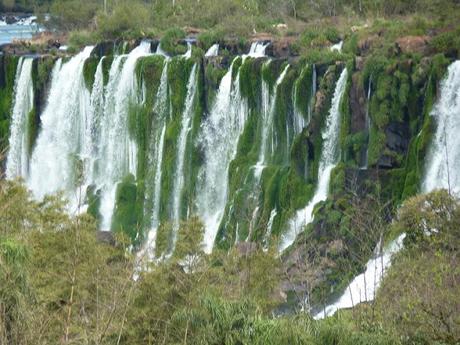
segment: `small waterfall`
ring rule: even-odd
[[[27,183],[37,199],[41,199],[46,195],[61,191],[65,191],[70,203],[70,208],[80,204],[81,198],[76,189],[79,184],[81,165],[80,156],[87,124],[87,116],[90,106],[90,95],[85,85],[83,74],[84,63],[91,53],[94,47],[87,47],[80,53],[61,66],[62,61],[57,60],[47,105],[41,116],[42,127],[30,162],[30,175]]]
[[[94,181],[96,165],[96,159],[99,154],[98,139],[100,138],[101,120],[101,115],[103,114],[104,102],[104,86],[103,65],[104,57],[99,62],[96,71],[90,99],[90,110],[88,114],[88,125],[85,129],[84,143],[81,156],[85,164],[85,186],[89,185]]]
[[[342,50],[344,42],[342,41],[341,41],[336,44],[335,44],[330,47],[330,51],[336,51],[340,53],[342,52]]]
[[[211,46],[205,54],[205,57],[214,57],[218,56],[219,50],[219,44],[215,44]]]
[[[167,58],[169,57],[167,53],[161,48],[161,43],[159,43],[156,50],[155,54],[158,55],[159,55],[163,56]]]
[[[147,235],[147,239],[138,254],[138,260],[145,262],[153,262],[155,258],[156,240],[158,228],[160,224],[160,214],[161,188],[163,168],[162,170],[165,142],[165,137],[169,112],[168,103],[168,73],[169,59],[166,57],[160,79],[160,83],[153,108],[154,112],[154,122],[149,145],[150,149],[148,159],[148,164],[153,170],[153,174],[152,178],[146,180],[146,189],[152,191],[152,205],[150,221],[151,221],[150,228]],[[148,209],[147,207],[144,214],[148,214]],[[153,181],[153,185],[149,185],[151,179]]]
[[[238,139],[243,131],[247,118],[247,104],[240,95],[239,72],[232,82],[233,67],[233,62],[230,68],[221,81],[215,102],[206,121],[202,126],[199,141],[203,148],[205,158],[199,182],[198,203],[198,212],[205,225],[205,252],[211,253],[216,235],[224,212],[228,194],[228,172],[230,163],[236,154]]]
[[[168,71],[169,61],[165,60],[164,66],[160,80],[160,85],[157,92],[157,96],[154,108],[156,114],[159,118],[159,123],[163,123],[163,127],[159,137],[159,141],[154,139],[151,146],[151,152],[157,151],[156,157],[149,160],[152,165],[155,165],[155,176],[153,190],[153,210],[151,220],[152,224],[151,225],[152,229],[157,229],[159,225],[160,221],[159,217],[161,194],[162,168],[164,147],[166,128],[166,122],[168,114],[166,113],[168,109],[168,81],[167,77]]]
[[[255,170],[255,174],[258,180],[267,162],[268,145],[271,143],[270,152],[273,153],[274,147],[273,139],[274,135],[273,123],[274,119],[278,88],[283,81],[289,68],[289,65],[286,66],[276,81],[273,94],[270,98],[269,84],[266,81],[262,80],[262,118],[263,124],[262,126],[261,141],[258,162],[256,163]],[[268,66],[269,62],[264,66]]]
[[[34,95],[32,75],[33,58],[20,58],[17,69],[14,90],[14,102],[12,114],[9,143],[9,149],[7,157],[6,172],[6,177],[10,179],[21,177],[27,180],[29,167],[29,149],[30,145],[29,140],[28,117],[34,106]]]
[[[304,226],[310,223],[313,219],[313,212],[315,205],[327,198],[331,172],[338,162],[339,158],[338,141],[340,126],[340,103],[345,91],[348,73],[345,68],[337,82],[332,102],[331,107],[324,130],[322,134],[323,140],[323,144],[318,173],[318,184],[313,198],[305,208],[298,211],[294,217],[289,221],[287,231],[283,237],[280,247],[281,253],[292,244],[297,236],[302,230]]]
[[[275,219],[278,214],[278,213],[275,207],[271,212],[268,220],[266,233],[263,240],[264,244],[264,250],[266,250],[269,248],[268,247],[272,233],[273,224]]]
[[[270,43],[254,42],[251,45],[249,53],[247,55],[243,55],[243,59],[247,58],[248,57],[257,58],[264,57],[266,56],[265,52]]]
[[[173,225],[172,246],[170,249],[170,254],[174,250],[180,224],[181,216],[181,206],[182,196],[185,180],[185,175],[184,168],[186,157],[186,150],[189,133],[192,128],[193,106],[195,101],[197,90],[197,64],[194,64],[189,77],[187,88],[187,92],[184,110],[182,115],[181,128],[177,144],[177,151],[176,166],[175,179],[173,187],[173,196],[172,215]]]
[[[373,257],[366,265],[365,272],[355,277],[353,280],[345,290],[342,296],[334,303],[326,307],[314,316],[315,319],[322,319],[326,317],[334,315],[338,310],[342,309],[351,308],[362,302],[369,302],[375,299],[377,291],[386,271],[391,266],[391,257],[403,248],[403,241],[406,235],[402,234],[395,240],[382,250],[377,247]]]
[[[101,134],[98,145],[102,149],[98,158],[100,165],[94,182],[102,189],[100,214],[102,215],[101,230],[110,230],[113,212],[115,204],[116,189],[119,182],[128,174],[136,176],[137,168],[137,145],[135,140],[129,132],[128,119],[130,108],[133,104],[139,104],[139,84],[136,77],[135,68],[139,58],[150,55],[150,42],[140,42],[142,43],[127,55],[117,56],[113,61],[109,75],[109,81],[106,88],[104,112],[101,125]]]
[[[460,169],[458,168],[460,164],[460,137],[459,133],[460,125],[460,61],[457,61],[449,66],[446,78],[441,82],[440,98],[435,105],[431,113],[436,123],[437,127],[428,156],[425,176],[422,185],[422,192],[427,193],[434,190],[443,188],[458,196],[460,195]]]
[[[368,90],[367,97],[366,119],[367,142],[365,155],[364,159],[364,163],[362,167],[362,169],[368,169],[368,156],[369,152],[370,132],[371,128],[370,107],[371,94],[372,84],[372,77],[370,77],[369,80]]]

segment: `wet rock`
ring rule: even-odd
[[[96,238],[97,242],[106,244],[111,246],[115,246],[116,245],[116,241],[113,233],[109,231],[97,231],[96,234]]]
[[[404,54],[413,53],[425,54],[428,53],[430,37],[426,36],[406,36],[400,38],[396,40],[396,45],[399,51]]]
[[[240,257],[252,255],[250,254],[254,253],[257,249],[257,243],[253,242],[240,242],[238,243],[237,243],[236,247],[238,254]]]
[[[360,81],[360,73],[355,73],[352,77],[352,86],[350,92],[351,123],[351,133],[357,133],[366,130],[366,120],[367,98],[362,84]]]

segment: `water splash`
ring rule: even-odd
[[[437,127],[428,156],[425,176],[422,185],[422,191],[425,193],[442,188],[450,190],[453,194],[460,196],[460,171],[458,167],[460,163],[460,138],[459,134],[460,126],[460,61],[457,61],[449,66],[447,76],[441,83],[440,98],[436,103],[431,113],[435,120]]]
[[[29,167],[29,140],[28,117],[34,106],[34,95],[32,75],[33,58],[20,58],[17,69],[14,90],[14,103],[13,107],[9,143],[9,149],[7,157],[6,172],[6,177],[10,179],[21,177],[27,180]]]
[[[313,219],[313,213],[315,205],[327,198],[331,172],[338,162],[339,158],[338,142],[340,126],[340,103],[346,88],[347,76],[348,76],[347,69],[344,69],[337,83],[332,101],[331,107],[324,130],[322,134],[323,140],[323,144],[318,173],[318,184],[313,198],[305,208],[298,211],[294,217],[289,221],[287,231],[282,238],[281,244],[279,249],[281,253],[292,244],[305,225],[309,224]]]

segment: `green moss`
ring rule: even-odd
[[[141,224],[139,220],[140,216],[136,207],[137,199],[137,187],[134,176],[128,174],[117,187],[116,196],[116,201],[112,223],[112,230],[116,232],[122,232],[129,236],[132,242],[134,243],[138,236]]]
[[[91,92],[94,83],[96,71],[97,67],[99,63],[99,59],[95,57],[90,57],[85,61],[83,69],[83,73],[86,87]]]
[[[172,56],[184,54],[187,50],[187,46],[178,42],[182,41],[186,37],[186,33],[182,30],[178,28],[172,28],[165,32],[161,40],[161,47],[164,51]]]
[[[0,148],[3,152],[8,147],[10,118],[13,104],[15,77],[19,58],[10,55],[5,56],[1,55],[0,58]]]
[[[97,221],[99,224],[102,217],[100,213],[100,211],[101,195],[100,190],[96,190],[96,187],[93,185],[89,186],[88,187],[86,193],[86,202],[88,205],[87,213],[93,216]]]

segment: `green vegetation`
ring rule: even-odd
[[[0,337],[2,344],[75,344],[84,342],[103,344],[247,344],[303,344],[307,345],[354,344],[430,344],[455,345],[460,339],[458,298],[460,273],[458,267],[460,205],[444,191],[410,199],[401,210],[398,220],[390,227],[397,232],[402,230],[407,233],[406,249],[398,255],[374,303],[359,306],[322,321],[315,321],[301,311],[274,318],[271,310],[283,300],[278,288],[284,273],[280,262],[271,250],[265,252],[255,246],[241,246],[228,252],[217,251],[210,256],[204,255],[201,245],[203,226],[196,218],[182,224],[175,254],[170,260],[149,266],[149,270],[136,273],[137,279],[132,279],[136,267],[134,258],[126,248],[122,237],[106,241],[96,240],[95,220],[86,215],[70,217],[64,213],[63,205],[59,198],[48,198],[42,203],[33,202],[24,188],[16,183],[1,181],[0,186]],[[427,237],[426,227],[437,230]],[[360,219],[367,219],[365,212]]]

